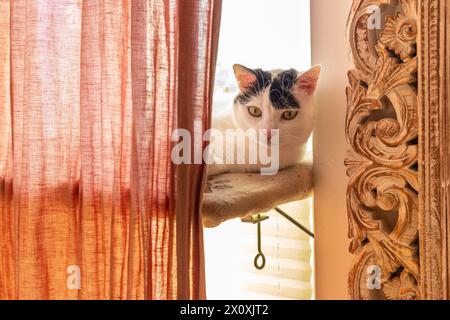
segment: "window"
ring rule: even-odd
[[[206,259],[207,293],[209,299],[313,299],[312,241],[296,227],[275,212],[269,212],[270,219],[262,223],[262,248],[267,260],[266,268],[261,271],[256,270],[252,263],[257,251],[257,232],[256,225],[242,223],[239,219],[227,222],[215,229],[205,229],[205,253]],[[236,91],[236,86],[232,68],[233,64],[238,63],[249,67],[269,70],[294,68],[298,70],[310,69],[311,59],[309,0],[228,0],[223,2],[222,20],[214,102],[214,113],[219,113],[230,107]],[[306,200],[280,206],[288,213],[308,228],[312,228],[312,200]]]

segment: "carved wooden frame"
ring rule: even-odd
[[[346,136],[351,149],[346,160],[350,179],[347,194],[349,225],[350,250],[355,256],[349,275],[349,291],[352,299],[449,299],[449,238],[450,233],[449,214],[450,199],[449,189],[450,167],[450,107],[449,102],[450,60],[450,5],[448,0],[354,0],[348,23],[348,39],[355,66],[349,73],[350,85],[347,89],[348,105],[346,125]]]

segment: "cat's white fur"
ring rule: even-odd
[[[249,129],[262,130],[279,129],[279,169],[290,167],[302,161],[305,155],[306,146],[313,129],[314,101],[314,94],[321,67],[317,66],[299,75],[299,80],[306,79],[312,87],[308,90],[299,85],[293,89],[294,95],[300,105],[300,109],[291,109],[298,112],[297,118],[291,120],[286,120],[281,117],[287,109],[277,109],[272,106],[269,96],[270,94],[270,86],[265,89],[261,94],[256,97],[252,97],[250,101],[244,105],[238,102],[234,103],[232,108],[229,112],[213,118],[212,127],[225,137],[226,129],[241,129],[245,131]],[[259,160],[257,164],[214,164],[208,165],[208,175],[215,175],[227,172],[260,172],[261,168],[267,168],[268,164],[261,164]],[[229,144],[235,144],[235,141],[224,141],[225,152],[224,157],[230,152],[234,152],[230,156],[236,160],[239,155],[248,160],[249,143],[255,143],[247,138],[245,142],[245,148],[240,148],[235,145],[231,146]],[[248,111],[248,106],[258,106],[262,111],[262,115],[259,119],[251,116]],[[271,71],[274,76],[281,71]],[[212,144],[216,143],[212,133]],[[217,157],[213,153],[212,157]],[[221,161],[225,162],[225,157]],[[213,150],[212,145],[209,149]]]

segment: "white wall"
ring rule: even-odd
[[[316,240],[315,244],[316,266],[316,299],[348,299],[347,276],[351,260],[351,256],[348,252],[346,200],[347,179],[345,173],[344,160],[347,148],[344,133],[344,127],[346,111],[346,103],[345,88],[348,84],[347,71],[352,67],[349,61],[345,39],[346,21],[353,0],[311,0],[312,64],[322,64],[323,68],[317,100],[314,147],[315,181],[315,226]]]

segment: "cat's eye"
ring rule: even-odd
[[[298,114],[298,112],[294,111],[285,111],[282,116],[283,119],[288,120],[292,120],[296,118]]]
[[[249,112],[251,116],[256,117],[258,118],[262,116],[262,112],[260,108],[252,106],[250,107],[248,107],[248,112]]]

